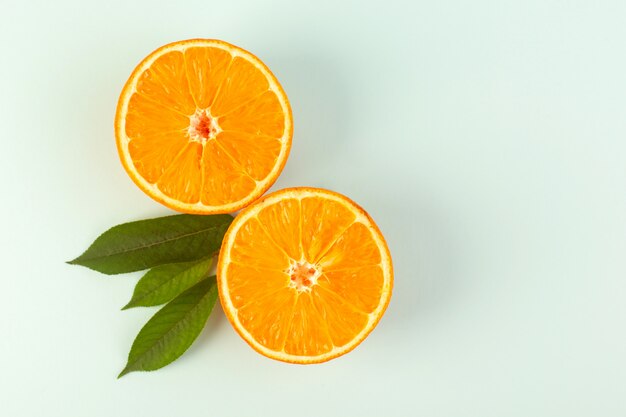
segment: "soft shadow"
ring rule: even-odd
[[[385,175],[364,171],[362,176],[349,175],[352,179],[348,181],[337,181],[336,177],[346,168],[346,155],[352,155],[363,138],[355,137],[358,123],[362,123],[354,109],[359,108],[354,101],[360,96],[354,89],[358,87],[331,52],[311,43],[298,48],[276,45],[269,54],[264,54],[263,58],[273,70],[288,94],[294,113],[294,141],[289,160],[274,189],[297,185],[320,186],[346,192],[368,210],[381,228],[389,244],[394,264],[395,288],[387,319],[400,326],[412,325],[422,317],[446,313],[447,307],[458,296],[463,296],[459,285],[463,275],[459,268],[459,238],[446,215],[445,205],[440,202],[415,178],[411,178],[411,169],[407,166],[378,166],[373,169],[385,169]],[[385,163],[385,156],[381,154],[381,164]]]
[[[272,69],[288,95],[292,108],[294,123],[294,136],[289,159],[274,189],[297,185],[322,186],[327,173],[335,172],[340,156],[347,153],[350,140],[351,125],[356,121],[350,101],[353,96],[348,76],[330,53],[319,45],[311,44],[295,47],[288,45],[278,46],[262,57]]]
[[[424,318],[434,320],[441,314],[445,315],[454,299],[462,295],[461,283],[462,273],[459,269],[459,241],[451,227],[444,210],[433,201],[428,199],[429,195],[422,190],[408,187],[413,193],[403,196],[393,195],[380,188],[364,199],[363,203],[381,229],[390,248],[394,267],[394,290],[386,318],[392,326],[411,327]]]

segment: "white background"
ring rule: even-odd
[[[2,0],[0,15],[0,84],[2,264],[0,283],[0,415],[9,417],[128,416],[525,416],[625,416],[626,407],[626,4],[622,1],[315,1],[19,1]],[[113,120],[118,93],[137,62],[162,43],[194,37],[221,38],[250,50],[266,62],[284,86],[294,109],[295,135],[289,162],[274,189],[300,185],[326,187],[349,195],[369,211],[387,237],[395,263],[395,291],[386,315],[368,339],[348,356],[317,366],[296,366],[268,360],[253,351],[239,338],[218,306],[198,340],[179,361],[155,373],[134,373],[116,381],[134,336],[154,310],[121,311],[139,275],[109,277],[63,263],[81,253],[98,234],[114,224],[171,213],[137,190],[120,165],[114,143]]]

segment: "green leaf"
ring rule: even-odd
[[[136,286],[132,297],[128,304],[122,308],[123,310],[134,307],[143,306],[154,306],[163,304],[169,301],[190,287],[209,276],[212,260],[213,259],[210,258],[199,261],[195,261],[182,263],[168,264],[155,267],[146,273],[138,282]]]
[[[194,215],[182,214],[126,223],[113,227],[98,237],[82,255],[67,263],[81,265],[106,274],[117,274],[142,270],[164,264],[197,260],[214,255],[218,252],[224,235],[233,218],[229,215]]]
[[[184,353],[198,336],[204,326],[217,299],[217,291],[216,280],[214,276],[200,282],[177,297],[157,312],[140,331],[133,343],[126,366],[117,377],[119,378],[130,372],[137,371],[152,371],[163,367],[174,361]]]

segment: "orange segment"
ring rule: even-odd
[[[300,199],[284,199],[277,203],[266,207],[258,212],[258,220],[265,228],[268,234],[279,248],[280,246],[291,259],[300,260],[302,257],[302,250],[300,242],[301,226],[300,222],[291,220],[301,218],[300,209]]]
[[[274,294],[285,287],[289,281],[289,276],[282,271],[245,266],[233,263],[229,265],[229,274],[232,278],[231,283],[231,288],[233,295],[233,302],[236,307],[240,308],[245,304],[251,300],[258,300]]]
[[[284,352],[293,355],[319,356],[327,353],[331,351],[333,347],[333,343],[330,336],[325,319],[321,314],[315,314],[315,309],[310,294],[300,294],[298,298],[292,314],[291,324],[289,328],[288,335],[284,345]]]
[[[217,135],[216,140],[221,146],[241,167],[244,172],[252,178],[259,181],[264,179],[270,174],[280,155],[282,145],[279,139],[253,134],[237,132],[222,132]]]
[[[380,265],[374,265],[361,268],[325,272],[318,281],[319,286],[328,290],[336,294],[348,303],[352,305],[356,308],[366,313],[371,313],[377,307],[379,300],[379,295],[383,289],[384,281],[384,275]],[[359,291],[354,291],[355,286],[359,288]]]
[[[202,159],[202,165],[204,172],[204,181],[202,189],[202,203],[206,205],[217,206],[228,204],[229,201],[238,201],[253,192],[256,186],[256,182],[245,173],[236,161],[233,160],[215,140],[205,143]]]
[[[339,202],[310,197],[302,199],[302,213],[303,230],[307,230],[311,233],[303,233],[302,238],[302,242],[305,249],[306,258],[311,262],[316,262],[319,258],[337,239],[354,221],[356,217],[355,213]]]
[[[178,196],[184,203],[198,203],[202,187],[202,183],[201,158],[203,149],[202,145],[196,142],[189,142],[183,150],[174,158],[169,167],[158,180],[157,184],[159,188],[165,195],[172,196]],[[181,196],[177,192],[182,189],[186,191]]]
[[[163,174],[170,165],[173,159],[171,155],[177,155],[188,143],[175,132],[156,134],[152,136],[142,136],[135,139],[131,139],[128,145],[128,151],[134,162],[135,169],[150,184],[155,183]]]
[[[218,114],[219,124],[223,131],[228,132],[237,132],[246,133],[254,135],[262,135],[275,138],[279,138],[283,136],[285,123],[284,114],[281,109],[280,103],[275,93],[271,91],[266,91],[252,101],[235,108],[223,115]]]
[[[248,101],[257,97],[268,90],[270,86],[267,78],[263,73],[258,70],[257,66],[248,59],[237,56],[233,58],[226,72],[226,75],[220,84],[214,100],[211,106],[213,115],[220,116]]]
[[[218,88],[224,80],[227,70],[232,60],[232,56],[228,51],[217,48],[195,47],[190,47],[186,49],[184,54],[187,74],[189,83],[189,89],[198,108],[207,108],[212,104]]]
[[[134,71],[124,87],[119,100],[115,119],[117,147],[123,166],[136,184],[149,196],[175,210],[200,214],[223,213],[236,211],[256,200],[273,184],[284,166],[290,149],[293,130],[291,111],[287,97],[275,77],[259,59],[245,50],[221,41],[197,39],[177,42],[159,48],[143,60]]]
[[[380,264],[381,258],[381,254],[376,242],[372,236],[372,230],[362,223],[354,223],[340,236],[329,250],[319,260],[320,266],[326,271],[342,269],[349,269],[357,267]]]
[[[196,108],[195,103],[190,93],[184,57],[182,53],[178,51],[172,51],[171,53],[165,54],[158,57],[152,64],[152,65],[141,74],[137,82],[136,88],[138,93],[157,103],[174,110],[184,115],[193,114]]]
[[[320,286],[313,288],[312,295],[317,313],[326,323],[331,340],[334,345],[340,347],[345,345],[352,341],[354,335],[361,333],[367,324],[368,318],[367,314],[352,307],[346,304],[345,300]]]
[[[276,192],[243,210],[233,221],[223,241],[217,271],[220,298],[227,317],[246,342],[263,355],[282,361],[297,363],[315,363],[329,360],[352,350],[371,332],[382,316],[390,299],[393,280],[391,260],[385,241],[372,219],[359,207],[345,196],[325,190],[310,188],[293,188]]]
[[[251,302],[241,308],[237,312],[237,318],[245,327],[249,332],[255,335],[255,340],[267,349],[281,349],[284,344],[288,334],[289,324],[291,320],[296,295],[288,291],[281,291],[269,296],[263,297],[253,297]]]
[[[130,99],[128,103],[124,136],[128,139],[137,139],[145,137],[150,137],[174,132],[178,134],[177,139],[184,140],[184,133],[187,129],[189,125],[189,118],[162,104],[156,101],[151,100],[144,96],[139,94],[134,94]]]
[[[283,250],[274,243],[263,229],[259,221],[255,219],[252,219],[242,226],[232,242],[232,248],[231,261],[238,264],[253,267],[263,268],[278,271],[285,271],[289,266],[290,260]]]

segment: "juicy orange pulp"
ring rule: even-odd
[[[389,251],[379,230],[366,212],[344,196],[326,190],[307,188],[279,190],[241,212],[231,226],[224,240],[218,267],[218,282],[222,304],[233,326],[251,346],[264,355],[284,361],[300,363],[323,362],[345,353],[359,344],[374,327],[382,315],[390,298],[392,285],[392,269]]]
[[[116,133],[119,153],[126,170],[139,187],[155,199],[176,210],[203,214],[235,211],[255,200],[273,184],[284,165],[290,148],[292,133],[291,111],[286,95],[275,78],[263,63],[247,51],[224,42],[212,40],[192,40],[177,42],[160,48],[147,57],[132,74],[121,95],[116,116]]]

